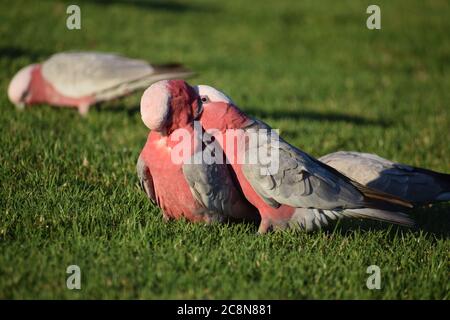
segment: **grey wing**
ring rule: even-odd
[[[155,71],[151,73],[135,80],[129,81],[124,82],[100,92],[95,95],[96,101],[104,101],[113,99],[119,97],[123,96],[136,90],[145,89],[154,83],[161,80],[180,79],[185,79],[195,74],[190,70],[179,64],[170,64],[168,65],[153,65],[154,70]]]
[[[192,156],[190,163],[185,163],[182,168],[186,180],[195,199],[205,207],[205,212],[216,217],[217,220],[224,221],[229,218],[251,221],[255,221],[259,219],[258,211],[244,198],[241,192],[236,186],[231,174],[229,167],[226,163],[214,163],[208,164],[204,161],[197,161],[202,158],[202,152],[200,151]],[[216,142],[216,152],[223,152]],[[211,148],[212,144],[206,147]]]
[[[44,78],[50,82],[58,91],[67,96],[72,97],[78,97],[89,96],[126,82],[141,78],[153,72],[153,68],[145,61],[128,58],[113,54],[89,52],[69,52],[65,53],[59,53],[52,56],[42,64],[42,70]]]
[[[288,144],[272,131],[264,137],[260,135],[257,145],[247,147],[245,154],[245,159],[250,159],[252,154],[270,154],[273,160],[267,166],[258,161],[246,161],[242,166],[242,172],[255,190],[268,204],[275,207],[280,204],[284,204],[294,207],[329,209],[340,208],[355,208],[364,206],[364,195],[344,177],[333,170],[320,163],[305,153]],[[252,130],[271,129],[260,121],[247,129],[247,134]]]
[[[188,76],[193,73],[179,65],[153,66],[142,60],[133,59],[113,54],[90,52],[67,52],[55,54],[42,64],[42,73],[45,79],[49,81],[59,92],[66,96],[77,98],[87,96],[94,96],[97,101],[106,100],[121,96],[138,89],[147,87],[152,83],[159,80],[179,77],[180,78]]]
[[[364,153],[344,151],[339,151],[320,157],[318,160],[332,167],[347,176],[362,184],[366,185],[370,182],[379,178],[382,171],[392,168],[393,163],[376,155]]]
[[[297,208],[287,224],[291,228],[300,228],[307,231],[311,231],[325,227],[332,221],[344,218],[351,218],[368,219],[388,222],[411,227],[414,226],[414,221],[409,217],[407,215],[400,212],[393,212],[375,209],[367,208],[340,210],[327,210],[307,208]]]
[[[153,181],[152,177],[148,168],[141,156],[138,159],[136,167],[137,174],[139,181],[140,184],[142,188],[145,192],[150,200],[153,204],[156,204],[156,198]]]
[[[424,169],[401,164],[385,159],[374,154],[354,152],[349,152],[341,151],[321,157],[319,160],[331,166],[360,183],[380,191],[385,192],[416,203],[431,202],[445,190],[442,183],[444,175],[439,173]]]

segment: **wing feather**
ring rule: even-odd
[[[340,173],[336,170],[322,163],[300,150],[292,146],[286,142],[270,129],[267,125],[260,121],[256,121],[252,126],[248,127],[246,131],[264,129],[267,135],[264,139],[259,138],[257,143],[246,145],[245,153],[245,159],[251,159],[250,154],[273,154],[277,155],[273,161],[277,161],[276,170],[267,174],[267,166],[258,161],[251,163],[247,162],[242,165],[242,172],[257,193],[270,205],[275,207],[280,204],[284,204],[295,207],[326,209],[330,210],[338,208],[344,209],[349,208],[362,208],[367,206],[384,208],[390,206],[405,206],[410,207],[409,203],[390,195],[379,192],[363,186]]]
[[[439,194],[450,189],[449,176],[444,174],[424,169],[401,164],[385,159],[374,154],[344,151],[340,151],[323,156],[319,160],[336,169],[345,175],[364,185],[376,190],[394,195],[414,203],[425,203],[435,201]]]
[[[189,162],[184,164],[182,168],[184,175],[194,197],[205,208],[207,213],[214,215],[221,221],[231,218],[234,219],[242,219],[250,221],[256,221],[259,217],[255,208],[246,200],[237,186],[228,164],[224,163],[214,163],[208,164],[203,161],[196,163],[195,159],[202,159],[202,151],[199,151],[200,154],[194,154]],[[209,153],[216,152],[224,152],[217,143],[211,143],[206,145]]]
[[[152,203],[155,204],[157,202],[154,188],[153,179],[150,173],[149,169],[145,163],[144,159],[140,156],[139,156],[136,167],[137,174],[139,181],[140,185]]]
[[[66,52],[56,54],[52,56],[42,64],[42,73],[45,79],[51,83],[55,88],[59,92],[66,96],[76,98],[87,96],[94,96],[97,101],[107,100],[124,95],[138,89],[145,88],[154,82],[165,79],[182,78],[192,75],[192,72],[180,65],[172,64],[173,65],[153,66],[143,60],[133,59],[114,54],[91,52]]]

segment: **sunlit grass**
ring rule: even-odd
[[[159,210],[151,205],[138,187],[134,165],[148,133],[136,112],[139,94],[95,108],[82,120],[75,111],[36,106],[19,114],[3,94],[0,98],[1,105],[0,122],[0,298],[314,298],[323,299],[346,298],[425,298],[448,299],[450,206],[445,204],[417,210],[413,213],[418,222],[419,230],[400,229],[377,224],[360,225],[356,222],[344,222],[328,230],[309,234],[290,231],[257,236],[255,227],[250,225],[198,225],[180,221],[164,223]],[[378,1],[382,11],[382,31],[369,31],[365,26],[367,3],[356,1],[260,1],[173,1],[115,1],[81,1],[82,30],[68,31],[65,27],[67,1],[17,1],[0,3],[0,88],[5,93],[10,77],[22,66],[45,58],[56,51],[79,49],[115,52],[156,62],[181,61],[200,74],[190,82],[213,85],[226,91],[244,110],[278,128],[287,140],[315,156],[339,150],[371,151],[390,159],[449,173],[450,45],[448,38],[450,9],[447,1]],[[66,288],[66,267],[71,264],[79,265],[82,272],[82,291],[71,291]],[[374,264],[380,266],[382,274],[382,290],[368,290],[366,268]]]

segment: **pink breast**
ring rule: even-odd
[[[203,220],[201,215],[196,214],[201,208],[199,203],[193,197],[187,182],[182,171],[182,165],[173,163],[169,152],[166,151],[164,146],[158,144],[161,137],[157,132],[152,131],[149,136],[147,143],[144,148],[143,153],[144,159],[151,172],[158,204],[164,211],[167,216],[177,219],[183,217],[191,221],[199,221]]]

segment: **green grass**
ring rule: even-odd
[[[413,211],[420,227],[416,231],[376,224],[361,225],[357,222],[344,222],[328,230],[309,234],[290,231],[257,236],[255,226],[242,224],[207,226],[180,221],[164,223],[160,211],[152,206],[138,187],[134,165],[148,133],[136,111],[139,94],[92,109],[87,119],[81,119],[75,111],[39,105],[21,113],[17,112],[2,93],[0,120],[0,298],[127,298],[276,298],[449,299],[450,205],[444,204]],[[450,9],[448,1],[378,1],[382,14],[382,30],[372,32],[365,27],[367,1],[178,1],[170,5],[144,0],[128,2],[79,1],[82,13],[82,30],[69,32],[65,27],[67,1],[0,1],[0,89],[5,93],[10,78],[22,66],[45,58],[56,51],[79,49],[117,52],[155,62],[182,61],[200,74],[190,83],[205,83],[223,89],[246,111],[279,129],[287,140],[315,156],[339,150],[355,150],[376,153],[386,158],[440,171],[449,171],[450,147],[449,135],[450,121]],[[82,272],[82,291],[66,290],[66,266],[78,264]],[[382,290],[368,290],[366,268],[373,264],[380,266],[382,274]]]

